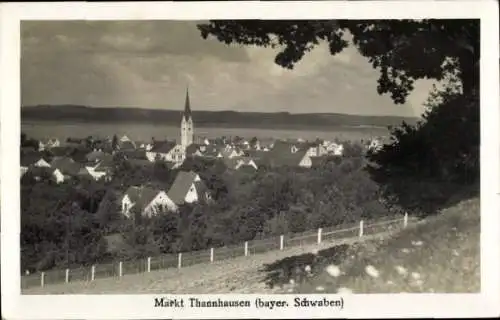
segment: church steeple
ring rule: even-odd
[[[194,137],[194,129],[193,120],[191,112],[190,102],[189,95],[189,88],[187,88],[186,93],[184,110],[181,122],[181,145],[184,150],[193,143]]]
[[[189,87],[187,87],[185,101],[185,105],[183,117],[187,120],[191,119],[191,110],[190,106],[189,91]]]

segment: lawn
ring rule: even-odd
[[[361,242],[350,245],[343,245],[303,256],[297,256],[287,263],[282,260],[266,266],[268,273],[268,284],[277,285],[286,293],[398,293],[402,292],[415,293],[472,293],[480,291],[480,214],[479,199],[465,200],[445,210],[438,215],[430,217],[392,237]]]

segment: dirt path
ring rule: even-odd
[[[149,273],[130,275],[126,275],[120,278],[99,279],[93,282],[79,282],[64,284],[47,285],[46,287],[39,287],[23,289],[22,294],[148,294],[168,292],[178,294],[237,293],[247,294],[252,293],[276,293],[283,289],[278,288],[270,289],[263,281],[267,274],[261,270],[264,265],[289,257],[311,252],[315,249],[321,250],[343,244],[350,244],[361,241],[356,237],[333,242],[325,242],[319,245],[312,245],[301,247],[288,248],[282,251],[273,251],[246,257],[240,257],[228,260],[219,261],[212,264],[200,264],[178,269],[155,270]],[[390,233],[382,233],[376,235],[364,236],[363,240],[388,237]]]

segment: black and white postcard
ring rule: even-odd
[[[2,316],[6,319],[136,319],[423,317],[499,316],[499,249],[499,44],[498,3],[494,1],[362,1],[274,2],[12,3],[1,5],[1,106]]]

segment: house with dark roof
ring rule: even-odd
[[[155,141],[150,151],[146,151],[146,156],[149,161],[153,162],[159,159],[165,161],[178,163],[183,161],[185,156],[182,146],[178,144],[174,141],[170,141]]]
[[[193,143],[186,148],[186,156],[194,157],[199,156],[203,156],[203,154],[202,150],[206,150],[206,146]]]
[[[54,147],[59,147],[61,143],[60,142],[57,138],[51,138],[49,139],[43,139],[39,140],[39,143],[38,150],[41,150],[39,151],[50,149]]]
[[[59,170],[65,177],[65,179],[72,177],[78,176],[83,165],[79,163],[74,161],[72,158],[66,157],[54,157],[51,162],[50,165],[55,168],[59,169]]]
[[[59,171],[59,169],[52,167],[35,167],[33,166],[28,168],[27,173],[29,174],[37,180],[41,180],[44,177],[49,177],[58,184],[64,182],[65,178],[63,174]]]
[[[45,160],[41,153],[37,152],[28,152],[26,153],[21,153],[20,159],[21,171],[21,175],[23,175],[29,168],[36,167],[47,167],[45,168],[51,167],[47,160]]]
[[[185,171],[180,171],[177,175],[167,194],[172,201],[177,205],[181,205],[187,203],[193,203],[198,201],[202,199],[205,200],[210,200],[211,196],[209,191],[205,184],[202,180],[199,175],[192,171],[187,172]]]
[[[129,218],[133,219],[138,218],[133,214],[137,214],[144,217],[151,217],[158,214],[169,211],[177,211],[177,205],[172,200],[164,191],[146,186],[130,186],[121,199],[121,208],[122,214]]]
[[[93,163],[96,164],[104,159],[114,157],[110,154],[102,151],[95,150],[90,152],[84,156],[89,164]]]
[[[119,140],[117,146],[119,150],[136,150],[137,148],[137,147],[134,141],[128,140]]]
[[[245,157],[236,157],[234,158],[227,158],[223,159],[224,162],[227,168],[231,170],[236,170],[251,169],[252,171],[257,170],[258,170],[258,166],[255,161],[251,158]]]
[[[286,166],[291,167],[299,167],[310,168],[312,165],[311,157],[307,154],[307,150],[303,149],[294,150],[294,152],[287,151],[287,149],[283,150],[280,148],[273,148],[271,151],[267,152],[264,157],[260,160],[260,164],[267,166],[274,167]]]

